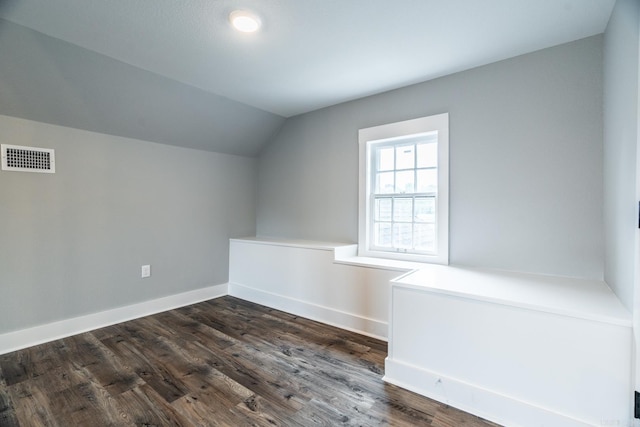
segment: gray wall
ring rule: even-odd
[[[605,33],[604,82],[604,212],[606,241],[605,279],[624,304],[631,310],[633,301],[634,275],[636,251],[635,245],[638,220],[638,201],[636,197],[637,173],[636,153],[638,140],[638,80],[639,18],[640,3],[636,0],[618,0]]]
[[[259,164],[257,228],[259,235],[356,242],[357,238],[357,188],[358,164],[357,130],[361,128],[444,112],[450,112],[450,262],[454,264],[587,278],[603,278],[602,159],[602,35],[581,40],[397,90],[328,108],[289,119],[275,139],[260,153]]]
[[[223,153],[254,156],[284,122],[284,118],[152,73],[129,65],[5,20],[0,19],[0,114],[108,134]]]
[[[228,282],[228,238],[255,234],[255,197],[256,159],[208,152],[111,136],[4,116],[0,116],[0,142],[56,149],[56,171],[55,175],[0,171],[0,334],[6,332]],[[141,264],[152,264],[152,278],[140,279]]]

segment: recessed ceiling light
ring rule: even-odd
[[[248,33],[255,32],[261,27],[261,21],[258,16],[247,11],[241,10],[236,10],[231,13],[229,17],[230,21],[234,28],[239,31]]]

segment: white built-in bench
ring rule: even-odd
[[[631,416],[631,365],[632,317],[603,281],[576,279],[445,266],[390,262],[372,259],[357,258],[354,244],[251,238],[231,240],[229,293],[235,296],[366,334],[389,340],[389,353],[385,366],[385,381],[398,385],[508,426],[627,426]]]
[[[230,245],[229,294],[240,298],[381,339],[387,339],[389,311],[388,282],[408,270],[395,268],[369,268],[365,266],[336,263],[336,257],[350,258],[355,255],[356,245],[352,244],[264,238],[231,239]]]
[[[509,426],[628,426],[631,410],[631,362],[632,318],[603,281],[575,279],[432,265],[392,280],[389,343],[389,353],[385,366],[385,380]]]

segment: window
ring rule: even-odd
[[[363,129],[359,130],[360,160],[359,255],[446,264],[448,263],[448,113]]]

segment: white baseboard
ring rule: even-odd
[[[82,316],[11,332],[0,335],[0,354],[3,354],[100,328],[122,322],[146,316],[227,295],[229,285],[225,283],[139,303]]]
[[[236,283],[229,282],[229,295],[286,312],[297,315],[326,324],[382,340],[387,342],[388,330],[388,326],[387,322],[380,321],[349,313],[282,295],[272,293]]]
[[[517,427],[542,426],[554,426],[573,427],[602,426],[601,421],[588,422],[576,419],[567,415],[504,395],[399,361],[386,357],[385,362],[385,375],[382,379],[386,382],[409,390],[432,399],[502,425]]]

